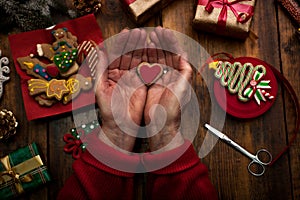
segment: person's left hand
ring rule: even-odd
[[[166,151],[177,147],[183,144],[184,140],[180,132],[181,114],[184,105],[190,101],[190,90],[189,86],[192,76],[192,69],[190,65],[186,60],[186,56],[179,45],[176,37],[170,30],[159,27],[157,27],[150,34],[151,42],[148,48],[148,63],[158,63],[168,70],[161,78],[148,89],[147,100],[145,107],[144,116],[147,127],[147,132],[149,139],[150,151]],[[174,52],[173,53],[166,51],[167,49]],[[165,117],[165,121],[163,121],[163,116]]]

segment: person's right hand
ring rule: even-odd
[[[111,146],[120,148],[126,151],[132,151],[135,141],[135,137],[138,133],[138,129],[141,124],[147,92],[146,86],[142,84],[134,68],[142,62],[143,48],[145,47],[147,33],[142,29],[136,29],[130,30],[124,29],[121,33],[117,35],[106,57],[103,53],[99,53],[102,61],[97,68],[98,77],[97,82],[96,95],[102,121],[101,132],[99,136],[102,141]],[[108,68],[103,68],[108,64]]]
[[[181,113],[184,106],[190,99],[190,90],[189,85],[191,81],[192,73],[192,69],[190,65],[186,60],[186,56],[180,47],[176,37],[170,30],[158,27],[150,33],[150,38],[152,42],[149,44],[147,52],[149,63],[161,63],[168,71],[159,80],[148,89],[146,105],[145,106],[144,116],[146,125],[148,125],[147,132],[149,139],[150,151],[166,151],[177,147],[184,143],[184,139],[179,131],[181,118]],[[175,53],[173,53],[166,51],[167,49]],[[165,122],[161,119],[165,116]]]

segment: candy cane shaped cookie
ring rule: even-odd
[[[244,91],[246,87],[249,83],[255,70],[252,64],[250,63],[245,63],[243,67],[243,71],[242,72],[244,79],[240,84],[240,87],[238,91],[238,97],[240,101],[246,102],[250,99],[248,98],[243,96],[243,91]],[[244,74],[247,73],[247,75]]]
[[[243,66],[240,62],[236,62],[231,65],[230,75],[229,73],[228,87],[228,91],[233,94],[237,93],[240,87],[241,78],[242,80],[243,78],[242,70],[243,72]],[[237,84],[238,77],[239,79],[238,83]]]
[[[81,43],[78,48],[78,56],[77,61],[78,63],[83,64],[83,63],[85,59],[86,63],[90,69],[91,75],[94,79],[95,77],[96,71],[96,67],[99,61],[99,57],[97,52],[97,48],[98,48],[95,42],[91,41],[85,41]]]
[[[231,63],[227,61],[219,63],[219,66],[215,73],[215,77],[218,78],[220,78],[220,82],[222,86],[226,86],[228,85],[228,81],[231,68]]]

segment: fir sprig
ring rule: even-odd
[[[1,31],[5,31],[9,30],[14,27],[19,27],[21,30],[26,31],[42,28],[45,28],[49,26],[53,25],[54,22],[52,16],[52,11],[55,10],[59,12],[64,15],[68,15],[68,8],[61,2],[65,1],[53,0],[0,0],[0,21]]]

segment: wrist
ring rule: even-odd
[[[127,154],[131,152],[134,146],[135,141],[135,137],[132,136],[124,132],[117,127],[103,125],[100,130],[98,137],[101,141],[117,150]]]
[[[148,128],[147,131],[148,136],[150,136],[149,139],[149,146],[151,151],[155,153],[159,153],[171,150],[180,146],[184,143],[184,139],[177,126],[166,126],[161,130],[156,133],[152,131],[155,129],[152,129]]]
[[[174,137],[173,135],[172,138],[164,138],[160,140],[165,141],[167,142],[163,143],[157,143],[160,145],[155,144],[153,145],[154,147],[155,148],[151,149],[151,142],[149,142],[150,144],[150,148],[153,154],[158,154],[160,153],[169,151],[179,147],[180,146],[184,144],[184,139],[181,134],[180,132],[177,132]]]

